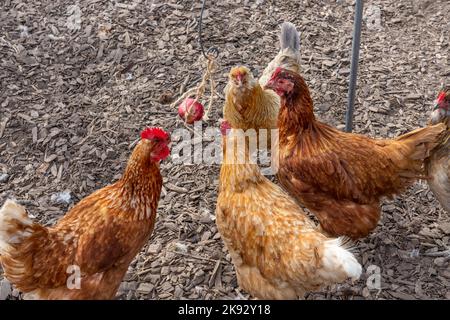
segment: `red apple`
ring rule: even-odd
[[[179,116],[188,124],[192,124],[196,121],[197,121],[201,120],[204,114],[204,109],[203,105],[194,99],[192,98],[187,98],[179,105],[178,112]]]

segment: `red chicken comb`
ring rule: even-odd
[[[151,140],[156,138],[158,139],[165,140],[169,139],[169,134],[161,128],[157,127],[151,127],[144,129],[141,133],[141,139],[146,139]]]
[[[437,103],[439,103],[443,102],[446,98],[447,93],[444,91],[442,91],[439,95],[438,94]]]
[[[273,73],[271,77],[270,81],[274,80],[275,78],[279,76],[279,75],[284,69],[281,67],[277,67]]]

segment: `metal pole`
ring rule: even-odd
[[[356,0],[355,16],[352,46],[352,52],[351,63],[350,76],[348,96],[348,101],[345,120],[346,121],[345,130],[347,132],[351,132],[353,124],[353,116],[357,77],[359,57],[360,46],[361,30],[362,22],[363,4],[363,0]]]
[[[219,50],[215,47],[210,47],[206,52],[203,45],[202,28],[203,12],[204,14],[205,4],[206,0],[202,0],[202,5],[199,19],[198,24],[198,32],[199,42],[202,54],[203,54],[204,58],[209,59],[209,55],[212,54],[214,58],[217,58],[219,54]]]

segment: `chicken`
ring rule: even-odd
[[[391,140],[383,140],[373,139],[362,135],[342,132],[316,120],[313,111],[313,104],[309,90],[303,78],[295,72],[277,68],[266,87],[272,89],[282,98],[278,123],[279,131],[279,164],[278,179],[287,191],[316,215],[324,231],[333,236],[347,236],[353,239],[364,237],[375,228],[380,218],[380,197],[391,196],[401,191],[415,180],[425,176],[423,161],[439,143],[445,131],[445,125],[441,124],[416,130]]]
[[[11,200],[6,201],[0,211],[0,260],[6,278],[24,293],[24,299],[113,299],[130,263],[148,241],[154,227],[157,207],[162,186],[162,179],[158,163],[169,155],[169,135],[160,128],[147,128],[141,132],[141,139],[132,153],[122,178],[115,183],[96,191],[79,202],[52,227],[44,227],[30,219],[24,207]]]
[[[293,24],[286,22],[282,25],[280,37],[280,51],[274,59],[267,66],[258,82],[247,67],[241,66],[232,68],[229,74],[229,80],[224,92],[225,92],[226,100],[223,111],[224,119],[229,122],[233,128],[239,128],[244,130],[253,129],[257,130],[262,129],[268,129],[267,135],[270,143],[270,129],[276,129],[280,101],[278,96],[269,90],[263,90],[262,86],[275,68],[281,66],[295,71],[299,71],[299,47],[300,40],[298,32]]]
[[[306,292],[317,290],[324,286],[345,281],[348,277],[354,280],[359,279],[362,268],[348,248],[343,238],[330,238],[319,232],[316,226],[299,206],[278,186],[263,176],[257,164],[252,164],[248,157],[248,148],[235,148],[237,137],[233,128],[224,139],[224,160],[220,173],[219,192],[216,209],[216,222],[218,229],[235,266],[239,286],[254,297],[262,299],[291,299],[302,298]],[[229,127],[222,125],[222,129]],[[245,139],[243,133],[240,138]]]
[[[259,84],[262,86],[266,85],[267,82],[271,77],[276,68],[279,67],[298,73],[300,73],[300,64],[301,60],[300,51],[300,35],[296,29],[295,25],[289,22],[284,22],[281,27],[280,39],[280,50],[273,60],[270,62],[259,79]]]
[[[436,106],[431,116],[431,124],[444,123],[447,127],[446,135],[441,144],[432,151],[430,156],[425,162],[427,174],[429,177],[428,183],[430,188],[445,210],[450,213],[450,131],[450,87],[448,87],[440,93],[436,102]]]
[[[266,129],[268,134],[270,129],[275,129],[277,126],[277,119],[280,101],[278,96],[269,90],[263,90],[259,83],[255,80],[252,74],[248,68],[244,66],[240,66],[232,68],[229,74],[229,81],[225,89],[225,103],[223,111],[224,119],[229,122],[233,128],[239,128],[245,130],[253,129],[257,130],[262,129]]]

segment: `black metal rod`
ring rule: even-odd
[[[200,46],[201,51],[204,57],[208,59],[208,55],[212,54],[215,58],[217,58],[219,54],[219,50],[215,47],[210,47],[206,52],[203,45],[202,25],[203,21],[203,15],[205,7],[205,4],[206,0],[202,0],[201,12],[200,13],[198,24],[198,38]]]
[[[355,15],[353,35],[352,48],[351,66],[350,71],[350,76],[347,107],[345,121],[346,121],[345,128],[345,132],[351,132],[353,125],[353,120],[354,106],[356,87],[358,69],[359,57],[360,46],[361,32],[362,21],[363,7],[363,0],[356,0]]]

